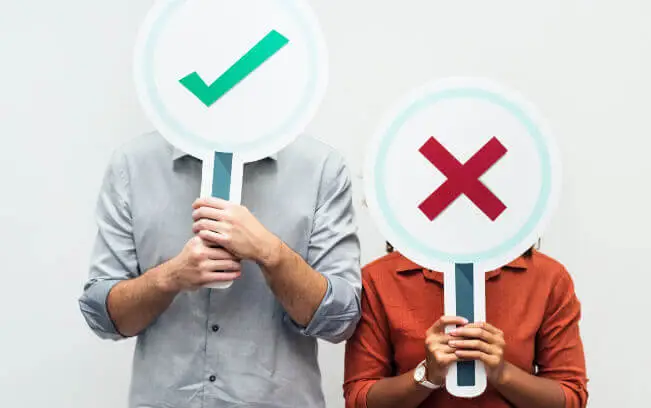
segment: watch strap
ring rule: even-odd
[[[422,379],[416,379],[417,383],[429,389],[434,390],[441,388],[441,385],[437,385],[427,380],[427,375],[425,374]],[[420,364],[419,362],[418,368],[423,367],[426,374],[427,370],[426,360],[423,360]]]

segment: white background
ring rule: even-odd
[[[432,78],[453,75],[477,75],[491,77],[523,92],[542,111],[556,132],[565,165],[565,184],[560,208],[544,238],[543,249],[565,263],[574,276],[584,312],[582,327],[589,367],[591,408],[643,407],[650,401],[647,312],[651,307],[649,268],[651,217],[650,115],[651,109],[651,2],[645,0],[450,1],[446,0],[312,0],[330,46],[331,80],[326,99],[310,131],[341,150],[347,157],[356,176],[361,175],[364,145],[385,110],[408,90]],[[131,54],[137,28],[152,0],[118,0],[95,2],[84,0],[1,0],[0,5],[0,136],[2,140],[0,226],[2,290],[0,297],[0,407],[51,408],[113,408],[125,406],[132,344],[97,341],[84,325],[77,306],[94,232],[93,213],[99,182],[112,149],[134,135],[151,129],[138,105],[131,79]],[[324,384],[330,407],[341,407],[342,346],[323,346]],[[365,261],[382,254],[382,242],[357,196]]]

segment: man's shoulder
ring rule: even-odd
[[[343,163],[343,158],[339,152],[334,148],[326,143],[310,135],[301,135],[292,143],[278,153],[279,160],[288,160],[305,164],[323,163],[330,161],[339,163]]]
[[[278,153],[278,160],[281,165],[285,166],[296,174],[319,176],[324,181],[337,178],[346,169],[346,164],[344,158],[336,149],[324,142],[318,139],[308,135],[300,135],[294,142]]]
[[[333,147],[318,139],[308,135],[301,135],[293,142],[276,154],[280,161],[281,160],[298,164],[322,164],[328,161],[339,163],[343,163],[343,158]],[[130,139],[125,142],[117,148],[116,153],[124,156],[129,159],[134,158],[139,159],[168,157],[174,153],[174,148],[157,130],[152,132],[144,133]]]
[[[145,133],[131,138],[125,142],[116,149],[115,154],[122,157],[128,161],[136,160],[137,161],[167,158],[171,156],[173,149],[172,145],[165,140],[160,133],[156,131]]]

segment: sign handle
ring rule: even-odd
[[[230,201],[234,203],[240,204],[242,192],[244,163],[236,156],[231,153],[214,152],[203,159],[203,163],[201,187],[201,197],[215,197]],[[205,286],[206,288],[217,289],[226,289],[232,287],[233,281],[227,282],[218,282]]]
[[[464,317],[470,322],[485,321],[485,272],[473,264],[454,264],[453,270],[446,271],[444,284],[445,290],[445,305],[446,315]],[[484,365],[479,361],[464,361],[455,363],[451,366],[446,379],[446,388],[450,394],[458,397],[469,398],[477,397],[485,391],[487,384],[486,374]],[[447,326],[446,332],[453,330],[456,326]]]

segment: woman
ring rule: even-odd
[[[421,268],[388,246],[389,254],[365,267],[363,273],[362,318],[353,337],[347,342],[344,391],[347,408],[458,408],[471,407],[494,408],[508,407],[527,408],[584,408],[587,402],[586,375],[583,348],[579,332],[580,307],[570,276],[561,264],[533,249],[511,263],[486,275],[487,323],[468,324],[463,318],[443,316],[443,277],[441,273]],[[445,391],[445,379],[448,369],[454,361],[481,360],[486,366],[489,386],[483,395],[474,399],[455,398]],[[444,330],[446,325],[456,325],[457,329],[446,335]]]

